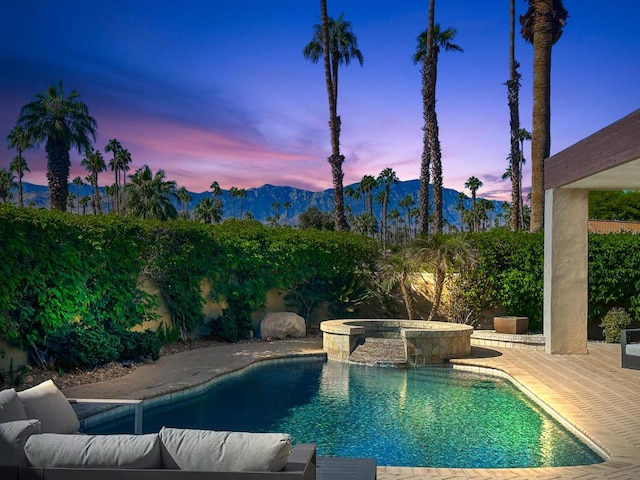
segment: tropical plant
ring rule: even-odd
[[[476,196],[477,190],[484,184],[477,177],[473,176],[466,181],[464,186],[471,191],[472,199],[472,211],[476,210],[477,199]],[[479,225],[477,221],[473,223],[474,230],[476,233],[479,229]]]
[[[84,181],[83,180],[80,176],[76,176],[73,180],[72,182],[75,187],[76,185],[76,198],[78,199],[77,206],[77,212],[79,215],[80,211],[80,188],[85,185]]]
[[[65,211],[67,206],[68,184],[70,165],[70,149],[75,146],[80,153],[88,152],[91,147],[91,140],[95,141],[96,127],[96,120],[89,115],[87,106],[82,102],[78,93],[74,90],[66,97],[63,91],[61,80],[58,85],[50,85],[44,93],[36,95],[31,102],[22,107],[18,123],[25,130],[36,146],[46,140],[45,148],[47,157],[47,175],[49,186],[51,207],[58,210]]]
[[[187,187],[182,186],[177,190],[176,195],[178,199],[182,204],[183,211],[182,216],[186,219],[190,219],[189,204],[193,198],[193,195],[185,188]]]
[[[33,147],[32,141],[28,133],[20,125],[16,125],[9,134],[7,138],[9,149],[17,149],[18,155],[13,160],[10,165],[10,169],[16,173],[18,177],[19,199],[19,206],[24,207],[23,188],[22,179],[24,175],[24,172],[30,172],[26,160],[22,155],[23,152],[28,149]]]
[[[415,240],[411,247],[419,261],[434,272],[435,282],[433,306],[427,320],[432,321],[437,314],[441,304],[442,294],[447,275],[452,270],[458,271],[472,268],[477,260],[477,251],[465,234],[435,234],[428,237],[420,237]]]
[[[465,194],[462,192],[458,192],[457,198],[456,211],[460,212],[460,231],[464,233],[464,213],[466,210],[464,203],[464,202],[467,198]]]
[[[110,139],[105,148],[105,152],[111,152],[113,156],[109,163],[109,168],[115,173],[115,178],[114,212],[121,213],[122,207],[122,190],[124,185],[126,185],[126,174],[130,169],[129,164],[132,160],[130,152],[126,149],[122,147],[121,143],[116,139]]]
[[[376,220],[375,216],[367,212],[355,217],[354,222],[353,228],[354,232],[372,237],[379,231],[377,219]]]
[[[507,93],[510,116],[510,143],[509,166],[511,183],[512,187],[511,192],[512,201],[511,206],[511,231],[517,231],[522,229],[521,220],[522,195],[521,194],[521,163],[522,153],[519,148],[518,140],[520,127],[519,108],[519,98],[520,80],[521,76],[518,70],[519,64],[515,59],[515,0],[510,0],[510,19],[509,78],[506,83],[507,87]]]
[[[312,228],[318,230],[334,230],[335,224],[330,213],[320,211],[317,207],[313,206],[306,211],[300,214],[298,228],[303,229],[308,229]]]
[[[327,5],[326,0],[321,0],[321,25],[315,25],[313,39],[304,47],[303,54],[305,58],[317,63],[322,55],[324,62],[325,78],[328,95],[330,118],[329,122],[330,128],[332,153],[328,160],[332,169],[332,178],[334,190],[334,218],[336,230],[349,230],[344,211],[343,176],[342,165],[345,158],[340,152],[340,140],[341,120],[337,113],[338,93],[338,74],[340,65],[348,66],[354,57],[362,66],[363,62],[363,54],[358,48],[356,35],[352,31],[351,22],[345,21],[342,14],[335,20],[327,15]]]
[[[11,171],[5,168],[1,168],[0,171],[0,200],[5,204],[11,199],[12,195],[11,191],[15,184],[13,175]]]
[[[106,170],[106,165],[103,156],[99,150],[91,150],[86,152],[85,158],[81,161],[81,165],[89,172],[90,183],[93,188],[93,196],[92,203],[94,214],[102,213],[102,203],[98,181],[98,174]]]
[[[526,140],[531,141],[532,137],[532,133],[521,127],[518,132],[518,137],[520,144],[519,152],[520,156],[519,167],[518,171],[519,173],[519,189],[518,187],[519,195],[518,200],[519,204],[518,211],[520,215],[519,224],[520,229],[525,229],[525,208],[523,200],[523,196],[522,177],[523,166],[526,161],[524,157],[524,141]]]
[[[285,225],[289,225],[288,224],[290,216],[290,209],[292,208],[292,204],[290,201],[286,201],[283,203],[283,207],[285,210],[286,216],[285,221]]]
[[[525,15],[520,17],[520,22],[522,26],[521,33],[525,40],[533,45],[533,111],[531,160],[532,164],[532,193],[530,231],[536,232],[542,229],[544,224],[544,160],[550,156],[550,79],[552,46],[561,38],[568,14],[561,0],[528,0],[529,7]]]
[[[378,265],[377,273],[379,284],[384,293],[391,294],[395,288],[399,288],[407,313],[408,320],[415,320],[415,310],[413,300],[411,293],[412,283],[412,278],[420,269],[420,265],[412,250],[408,248],[404,248],[399,251],[382,259]]]
[[[123,187],[125,194],[125,201],[124,205],[128,213],[142,218],[164,220],[175,219],[178,215],[176,208],[171,201],[176,198],[176,182],[167,180],[166,179],[164,170],[158,170],[155,175],[147,165],[143,165],[133,175],[129,175],[131,182]]]
[[[390,194],[390,188],[392,184],[396,184],[400,181],[392,168],[387,167],[380,173],[376,182],[384,187],[384,194],[381,213],[381,236],[383,240],[383,245],[386,240],[387,230],[387,211]]]
[[[443,188],[440,138],[436,110],[436,92],[438,56],[442,47],[446,51],[462,51],[461,47],[454,43],[454,38],[458,30],[452,27],[442,30],[439,24],[434,24],[434,0],[430,0],[429,9],[429,21],[428,28],[418,36],[418,44],[413,59],[414,63],[421,62],[424,129],[420,182],[421,234],[428,234],[429,198],[428,190],[430,180],[429,169],[431,167],[433,188],[433,224],[435,233],[443,233],[443,203],[442,196]]]
[[[358,187],[361,192],[366,195],[368,208],[367,212],[373,216],[373,190],[378,186],[378,182],[374,176],[368,175],[364,175],[361,180]]]
[[[211,197],[203,197],[196,206],[194,210],[194,215],[197,220],[208,224],[213,223],[219,223],[222,219],[222,202],[217,198],[212,199]]]

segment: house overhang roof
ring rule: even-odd
[[[575,188],[595,190],[640,190],[640,108],[632,113],[545,160],[545,189],[561,188]]]

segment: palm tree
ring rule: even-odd
[[[463,192],[458,192],[457,198],[456,211],[460,212],[460,228],[461,232],[464,232],[464,213],[466,210],[464,203],[467,197],[466,196]]]
[[[110,139],[105,148],[105,152],[111,152],[113,156],[109,163],[109,169],[115,173],[115,178],[114,212],[119,213],[121,209],[122,197],[122,187],[126,182],[126,172],[129,171],[129,164],[131,161],[131,155],[128,150],[123,148],[120,142],[116,139]],[[121,184],[120,177],[122,173],[122,182]]]
[[[378,266],[379,283],[383,291],[390,293],[397,287],[399,288],[407,311],[408,320],[414,320],[415,316],[413,301],[411,294],[412,276],[418,272],[420,266],[413,252],[408,248],[404,248],[394,254],[386,257],[382,259]]]
[[[378,232],[378,224],[376,218],[371,214],[367,212],[360,215],[354,219],[354,231],[358,233],[372,237]]]
[[[236,192],[236,196],[240,199],[239,212],[239,218],[242,218],[243,214],[243,199],[247,197],[247,192],[245,188],[238,188]]]
[[[419,237],[411,247],[420,262],[434,271],[435,275],[434,302],[427,321],[433,320],[437,314],[441,304],[442,294],[447,274],[451,270],[459,270],[476,265],[477,253],[475,249],[467,239],[466,234],[436,234],[429,237]]]
[[[148,166],[144,165],[133,174],[129,176],[131,182],[123,187],[125,195],[125,205],[127,212],[142,218],[164,220],[174,219],[178,217],[178,213],[172,201],[173,199],[177,198],[176,191],[177,186],[175,181],[167,181],[163,170],[158,170],[154,175]]]
[[[220,200],[216,198],[212,199],[211,197],[203,197],[195,207],[194,210],[194,215],[197,220],[208,224],[211,223],[219,223],[222,218],[222,204]]]
[[[411,211],[412,207],[416,204],[415,200],[412,195],[408,194],[398,203],[400,207],[405,209],[405,224],[409,230],[408,237],[411,237],[411,221],[410,223],[411,215]]]
[[[22,178],[23,178],[25,172],[30,172],[26,161],[22,155],[23,152],[33,146],[30,136],[20,125],[16,125],[9,134],[7,138],[9,149],[16,149],[18,153],[17,157],[15,157],[10,166],[10,169],[18,174],[19,200],[19,206],[22,207],[24,206]]]
[[[185,188],[187,187],[182,186],[177,190],[176,195],[178,199],[182,204],[183,212],[182,214],[185,219],[190,219],[189,204],[193,198],[192,194]]]
[[[314,25],[314,37],[305,47],[303,51],[304,57],[315,63],[319,61],[321,53],[324,61],[325,78],[329,101],[331,142],[332,153],[328,160],[331,166],[334,191],[334,220],[336,230],[349,230],[344,211],[343,178],[342,164],[345,158],[340,152],[340,138],[341,120],[337,113],[338,91],[338,73],[340,65],[348,66],[353,58],[357,59],[362,66],[363,56],[357,45],[357,37],[352,31],[351,22],[345,21],[342,14],[335,20],[327,15],[327,7],[326,0],[321,0],[321,25]]]
[[[290,210],[292,207],[292,203],[289,201],[287,201],[283,203],[283,207],[285,210],[286,214],[285,225],[288,225],[288,223],[290,216]]]
[[[344,196],[349,198],[350,199],[349,208],[353,214],[354,211],[353,205],[353,201],[356,191],[356,189],[352,186],[347,186],[344,190]]]
[[[10,200],[12,196],[11,191],[15,184],[14,182],[14,178],[11,171],[3,167],[0,171],[0,200],[5,204]]]
[[[368,213],[373,215],[373,191],[378,185],[378,183],[374,176],[368,175],[364,175],[360,181],[359,188],[363,194],[367,194],[368,204]]]
[[[518,71],[519,64],[515,59],[515,0],[510,0],[510,33],[509,66],[510,76],[506,83],[507,87],[508,103],[510,114],[510,164],[512,192],[511,231],[517,231],[521,229],[521,224],[519,224],[521,203],[521,185],[520,179],[522,175],[520,159],[523,153],[519,149],[518,138],[520,126],[519,109],[519,98],[520,80],[521,76]]]
[[[550,156],[550,79],[552,46],[558,41],[562,34],[568,14],[561,0],[528,0],[529,8],[524,16],[519,17],[522,26],[521,33],[525,41],[533,44],[534,53],[533,64],[533,71],[534,77],[533,84],[532,159],[532,193],[530,231],[536,232],[542,229],[544,224],[544,160]]]
[[[392,184],[396,184],[400,181],[392,168],[387,167],[380,173],[377,179],[377,183],[384,186],[384,195],[382,204],[381,219],[381,236],[383,240],[383,247],[386,240],[387,230],[387,211],[390,194],[390,188]]]
[[[484,184],[476,177],[472,175],[467,181],[464,186],[471,191],[472,199],[472,211],[476,211],[476,196],[477,190]],[[479,224],[474,220],[474,231],[478,231]]]
[[[72,183],[76,186],[76,196],[79,200],[80,198],[80,188],[85,185],[84,181],[83,180],[80,176],[78,176],[73,179]],[[78,199],[77,208],[77,212],[79,215],[80,211],[80,202]]]
[[[66,212],[70,163],[69,151],[72,147],[76,147],[80,154],[90,150],[91,146],[91,140],[95,141],[96,129],[96,120],[89,115],[87,106],[82,102],[78,93],[74,89],[69,96],[65,97],[61,80],[58,85],[50,85],[44,93],[36,95],[33,101],[22,107],[18,123],[25,130],[36,146],[46,139],[45,149],[47,156],[47,176],[49,184],[51,207]]]
[[[223,192],[217,181],[213,181],[210,186],[211,193],[213,194],[215,200],[217,200],[220,205],[220,220],[217,220],[216,223],[220,222],[222,218],[223,208],[221,199]]]
[[[235,208],[235,200],[238,196],[238,193],[240,189],[234,186],[231,186],[229,190],[229,194],[231,198],[232,204],[232,216],[235,220],[236,217]]]
[[[106,165],[103,156],[99,150],[94,151],[88,150],[85,157],[81,162],[81,165],[90,173],[89,177],[94,190],[92,203],[93,205],[94,214],[102,213],[101,197],[98,182],[98,174],[106,170]]]
[[[524,229],[524,208],[522,184],[522,174],[523,166],[526,161],[523,154],[524,148],[524,141],[526,140],[531,141],[532,137],[532,133],[521,127],[518,132],[518,138],[520,142],[520,146],[519,151],[520,155],[519,168],[518,170],[519,174],[518,183],[519,181],[519,194],[518,201],[519,205],[518,210],[520,214],[519,225],[519,229]]]
[[[82,209],[82,214],[85,215],[88,204],[90,200],[91,199],[87,196],[82,196],[84,197],[80,198],[79,203],[83,208]]]
[[[429,172],[429,166],[431,166],[433,189],[433,220],[435,233],[441,233],[443,229],[443,206],[442,193],[443,189],[442,176],[441,148],[439,140],[439,129],[435,107],[436,99],[437,67],[439,53],[442,48],[446,51],[462,51],[461,47],[453,42],[457,30],[452,27],[442,30],[439,24],[434,24],[434,0],[430,0],[428,28],[418,36],[418,43],[416,51],[413,57],[414,63],[422,62],[422,83],[424,130],[420,180],[421,184],[420,196],[421,204],[421,230],[422,234],[428,234],[428,190],[430,177]]]

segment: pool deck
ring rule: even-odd
[[[549,355],[540,351],[500,348],[473,347],[470,357],[453,361],[452,364],[499,369],[509,375],[589,438],[609,455],[609,460],[600,464],[589,466],[519,469],[473,469],[378,467],[378,480],[475,479],[571,479],[590,480],[594,479],[635,480],[640,478],[640,371],[620,368],[620,345],[589,343],[587,355]],[[142,365],[127,376],[98,383],[79,386],[62,390],[67,397],[146,399],[174,393],[199,386],[216,377],[242,368],[257,361],[301,355],[322,355],[322,338],[306,338],[305,339],[220,346],[187,351],[164,357],[153,363]]]

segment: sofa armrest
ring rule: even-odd
[[[143,400],[115,399],[93,399],[71,398],[67,398],[70,404],[98,404],[102,405],[125,406],[129,405],[134,407],[134,434],[142,434],[143,408]]]

